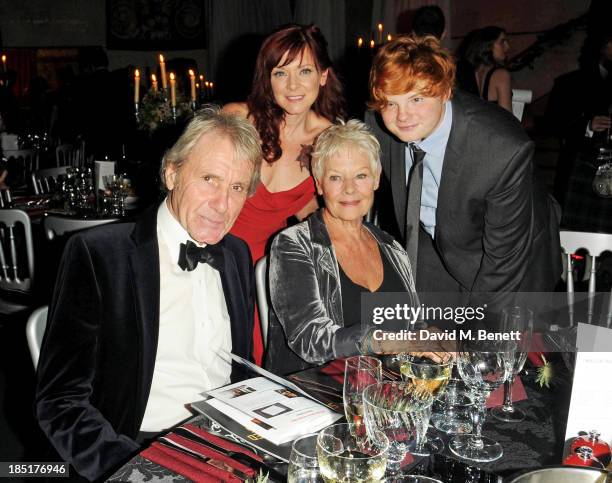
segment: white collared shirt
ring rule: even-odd
[[[229,383],[231,370],[226,354],[232,351],[230,322],[219,273],[207,264],[200,263],[194,271],[183,271],[177,264],[181,244],[191,239],[186,231],[174,217],[168,208],[166,199],[160,206],[157,215],[157,231],[160,271],[160,296],[159,337],[151,389],[140,431],[155,432],[164,430],[189,417],[191,413],[184,405],[202,399],[201,392],[213,389]]]

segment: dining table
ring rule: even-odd
[[[517,472],[560,464],[563,456],[565,441],[565,428],[569,399],[570,385],[561,383],[548,388],[537,385],[537,368],[529,368],[521,375],[527,398],[514,404],[526,414],[525,419],[518,423],[500,422],[489,416],[484,425],[483,434],[500,442],[504,449],[502,457],[496,461],[485,464],[470,463],[452,455],[448,449],[448,441],[452,436],[439,432],[430,425],[428,435],[435,434],[445,442],[445,449],[441,454],[416,458],[410,466],[409,473],[432,476],[446,483],[501,483],[503,479]],[[108,481],[154,482],[176,482],[193,480],[147,458],[149,446],[132,458],[109,477]],[[335,398],[328,395],[333,392],[341,412],[342,383],[340,377],[335,377],[330,369],[330,365],[305,370],[287,377],[316,397],[318,386],[326,391],[318,396],[327,402]],[[202,414],[197,414],[180,426],[191,425],[235,443],[237,438]],[[263,460],[267,466],[273,468],[275,477],[270,477],[267,482],[284,481],[283,476],[287,471],[287,464],[266,456]],[[571,381],[571,377],[560,378]],[[173,427],[169,433],[177,430]],[[250,448],[260,454],[255,448]]]

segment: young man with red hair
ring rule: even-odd
[[[371,106],[365,117],[381,144],[383,172],[379,203],[379,218],[381,226],[404,242],[416,274],[416,288],[422,292],[490,292],[543,291],[552,290],[561,272],[558,237],[552,202],[533,182],[533,144],[512,115],[496,106],[464,93],[454,91],[455,62],[434,37],[403,36],[385,45],[374,60],[370,76]]]

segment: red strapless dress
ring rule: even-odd
[[[264,184],[260,183],[255,194],[247,200],[231,231],[232,234],[241,238],[246,241],[250,249],[254,264],[266,253],[267,244],[270,237],[287,226],[287,219],[302,209],[313,197],[315,193],[315,185],[312,177],[308,177],[301,183],[290,190],[273,193],[267,190]],[[261,366],[263,355],[263,343],[257,310],[255,316],[255,324],[253,338],[253,356],[256,363]]]

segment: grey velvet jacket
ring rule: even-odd
[[[269,264],[269,281],[272,305],[269,315],[268,341],[264,365],[269,370],[278,374],[287,374],[325,363],[334,359],[358,353],[358,343],[363,335],[360,322],[346,329],[343,317],[340,276],[337,259],[320,210],[303,222],[287,229],[278,234],[272,243]],[[400,277],[406,291],[416,295],[408,257],[404,249],[389,235],[368,222],[363,224],[378,242],[381,252],[389,261]]]

